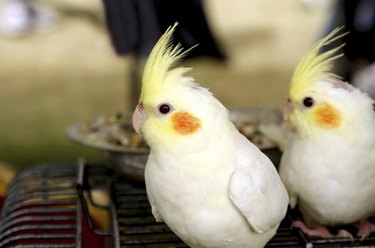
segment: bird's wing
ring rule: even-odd
[[[151,206],[151,210],[156,222],[163,222],[163,220],[155,204],[154,205],[154,200],[151,194],[148,194],[148,199]]]
[[[153,194],[149,191],[151,190],[150,187],[146,187],[147,196],[150,204],[152,213],[157,223],[158,222],[163,222],[163,221],[162,217],[157,208],[155,204],[155,199],[154,201]],[[158,166],[154,164],[154,160],[152,159],[150,159],[152,155],[151,153],[145,167],[145,181],[147,186],[147,181],[149,181],[150,175],[149,171],[148,170],[154,166]]]
[[[261,233],[265,232],[278,225],[285,216],[288,203],[288,196],[285,188],[282,183],[274,166],[271,161],[252,144],[247,144],[246,149],[242,149],[237,156],[236,167],[232,175],[230,183],[230,196],[234,204],[241,212],[245,217],[250,225],[256,232]]]
[[[293,186],[293,176],[292,171],[288,166],[292,158],[291,159],[292,154],[290,150],[291,146],[289,142],[288,147],[290,149],[285,149],[285,150],[281,159],[279,167],[279,174],[287,190],[289,197],[289,202],[291,209],[295,208],[298,202],[299,197]]]

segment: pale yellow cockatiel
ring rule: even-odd
[[[229,247],[233,248],[262,247],[273,237],[286,213],[288,202],[287,192],[281,181],[273,164],[259,149],[237,131],[234,125],[230,122],[227,109],[206,89],[201,87],[190,77],[184,75],[189,69],[180,67],[172,68],[185,54],[180,45],[174,46],[170,43],[175,24],[162,36],[153,49],[145,66],[142,83],[142,90],[140,100],[133,115],[133,125],[136,131],[140,131],[151,148],[145,171],[146,188],[154,217],[159,222],[163,221],[187,244],[192,247]]]
[[[341,81],[339,77],[330,72],[334,60],[339,57],[338,52],[342,45],[326,52],[320,54],[318,50],[343,36],[338,34],[342,29],[338,28],[315,44],[304,56],[296,68],[291,81],[288,101],[285,108],[285,116],[296,132],[292,135],[283,154],[279,170],[280,175],[289,193],[291,207],[298,206],[303,215],[305,223],[299,221],[294,224],[306,233],[315,236],[329,237],[333,235],[323,225],[334,226],[358,222],[359,228],[357,235],[365,236],[375,228],[363,220],[375,213],[375,113],[373,109],[373,102],[368,96],[352,86]],[[352,236],[349,232],[339,232],[340,236]]]

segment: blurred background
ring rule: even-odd
[[[115,52],[107,29],[104,9],[102,0],[41,0],[34,1],[36,18],[26,27],[15,30],[2,27],[2,34],[0,38],[0,161],[13,165],[19,169],[43,163],[75,163],[80,156],[90,161],[100,161],[104,158],[102,151],[76,144],[66,137],[65,130],[70,124],[89,120],[101,115],[130,111],[131,99],[137,98],[131,90],[134,60],[132,53],[121,56]],[[325,33],[325,28],[332,15],[333,0],[285,0],[281,1],[267,0],[203,0],[207,21],[216,42],[226,56],[225,60],[206,57],[195,57],[184,62],[185,65],[195,68],[191,73],[202,86],[210,88],[214,95],[229,109],[261,107],[272,108],[280,108],[287,96],[289,80],[296,64],[306,50]],[[1,0],[0,4],[4,19],[5,0]]]

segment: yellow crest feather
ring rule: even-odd
[[[178,24],[177,21],[172,27],[171,25],[160,38],[152,50],[145,65],[142,80],[142,85],[141,100],[148,99],[157,94],[162,90],[174,84],[181,82],[187,83],[192,81],[192,79],[188,77],[184,77],[184,73],[190,70],[190,68],[172,68],[175,64],[181,60],[191,48],[185,51],[184,52],[180,43],[173,47],[172,40],[172,36]]]
[[[345,44],[341,44],[341,45],[323,53],[319,54],[320,49],[325,46],[330,44],[346,35],[346,33],[336,36],[342,29],[344,27],[340,27],[335,29],[329,34],[314,44],[312,48],[304,55],[294,71],[290,85],[290,94],[295,95],[299,93],[299,92],[312,84],[317,81],[326,79],[331,78],[341,78],[338,76],[331,72],[333,64],[333,61],[342,56],[344,54],[333,55],[339,51]]]

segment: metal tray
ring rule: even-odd
[[[73,124],[66,129],[66,135],[73,141],[79,144],[102,150],[106,153],[107,161],[109,167],[119,170],[127,177],[132,180],[142,182],[144,181],[144,169],[150,150],[146,147],[134,147],[121,145],[111,142],[106,141],[107,139],[104,134],[100,134],[100,125],[95,127],[93,132],[97,132],[99,137],[94,140],[92,138],[88,138],[87,132],[82,131],[93,123],[98,121],[98,118],[107,119],[105,118],[112,119],[107,126],[114,125],[120,125],[121,121],[125,121],[127,123],[120,131],[124,131],[123,135],[135,133],[130,125],[130,114],[124,114],[119,118],[114,115],[100,116],[91,121]],[[282,120],[280,111],[275,109],[255,108],[257,109],[238,109],[230,112],[230,118],[241,132],[241,127],[247,125],[256,126],[262,123],[278,123]],[[277,145],[271,141],[268,141],[262,144],[255,144],[275,163],[273,164],[278,165],[281,154],[277,147]],[[253,128],[252,132],[259,137],[259,131]],[[116,123],[116,118],[118,118],[118,123]],[[251,140],[251,136],[247,137]]]

